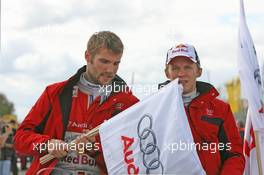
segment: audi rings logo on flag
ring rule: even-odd
[[[153,120],[151,115],[150,114],[146,114],[142,116],[142,117],[139,121],[137,128],[137,131],[140,142],[140,150],[143,154],[143,164],[146,168],[146,174],[152,174],[154,170],[155,172],[156,173],[163,174],[164,168],[162,163],[160,159],[160,150],[158,147],[157,143],[157,139],[154,131],[152,128]]]

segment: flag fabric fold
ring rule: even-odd
[[[182,87],[179,85],[177,79],[168,85],[149,97],[138,103],[106,122],[102,124],[99,130],[104,157],[109,174],[179,174],[200,175],[205,174],[196,151],[193,146],[194,142],[185,112],[182,100]]]

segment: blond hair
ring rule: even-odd
[[[122,42],[120,38],[114,33],[109,31],[99,31],[101,32],[97,32],[92,35],[87,44],[87,50],[91,55],[92,58],[98,53],[101,48],[105,48],[112,51],[113,53],[118,54],[122,54],[123,52],[124,47]]]

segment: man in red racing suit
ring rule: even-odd
[[[75,152],[70,152],[66,149],[59,150],[55,148],[47,148],[47,143],[63,143],[72,141],[74,139],[78,138],[80,143],[89,144],[89,139],[84,137],[80,137],[81,133],[94,128],[115,115],[136,103],[138,100],[128,89],[124,81],[116,74],[123,50],[123,45],[118,36],[111,32],[103,31],[94,34],[90,39],[85,54],[85,58],[87,62],[87,66],[80,68],[76,74],[66,81],[53,84],[48,86],[28,114],[18,129],[14,139],[15,143],[15,149],[19,152],[33,156],[35,157],[27,173],[28,175],[37,174],[57,174],[60,169],[62,174],[81,173],[106,174],[107,172],[100,144],[96,146],[100,148],[96,151],[91,151],[85,150],[85,153],[80,155]],[[39,158],[47,154],[51,154],[57,158],[42,165],[40,163]],[[96,137],[96,143],[99,143],[99,137]],[[44,152],[42,149],[43,145],[45,148]]]
[[[244,157],[242,151],[242,144],[230,106],[221,100],[216,98],[219,94],[215,88],[208,83],[197,81],[195,80],[201,75],[202,71],[199,58],[195,49],[192,45],[185,44],[181,44],[170,49],[167,54],[166,67],[165,72],[168,78],[171,80],[178,78],[183,87],[183,100],[186,112],[196,147],[197,152],[202,165],[207,175],[230,175],[228,174],[237,175],[242,175],[244,170]],[[169,83],[171,81],[166,81],[165,83],[159,84],[159,88]]]

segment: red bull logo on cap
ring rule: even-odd
[[[185,45],[181,44],[175,47],[177,48],[174,50],[172,50],[172,53],[183,52],[189,53],[188,52],[188,47]]]

